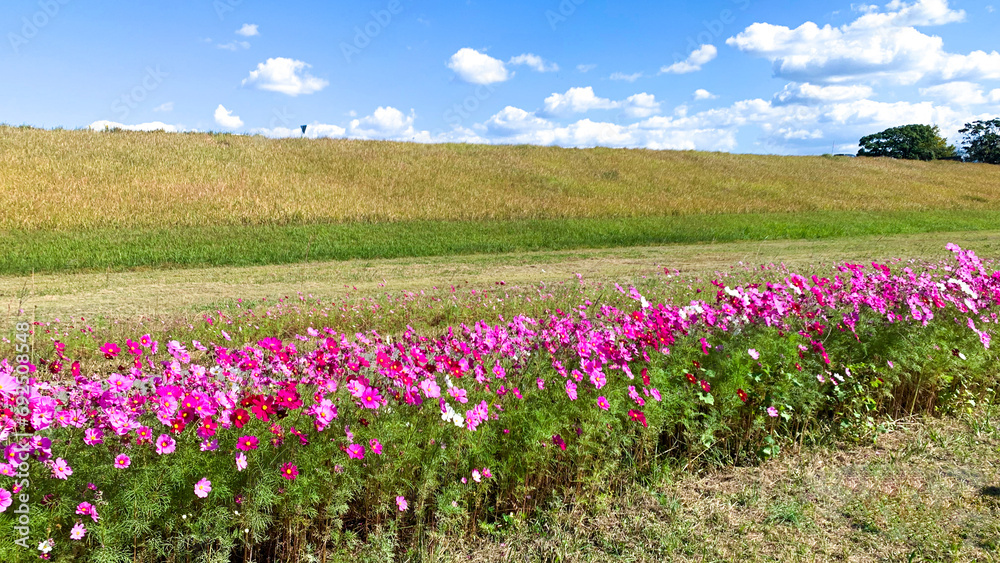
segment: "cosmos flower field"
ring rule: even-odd
[[[953,258],[938,264],[843,264],[824,276],[788,274],[750,283],[713,280],[714,291],[656,304],[634,287],[617,287],[618,306],[587,300],[571,308],[419,331],[344,333],[318,324],[290,337],[265,336],[240,344],[228,334],[219,342],[159,340],[150,333],[96,344],[86,356],[54,337],[32,358],[15,355],[0,362],[0,435],[5,445],[0,469],[0,557],[7,562],[39,558],[60,561],[165,561],[298,560],[307,555],[326,561],[350,551],[352,542],[390,537],[401,553],[431,532],[476,533],[481,523],[536,509],[550,495],[586,481],[624,487],[667,459],[753,463],[779,455],[783,445],[808,433],[835,432],[870,440],[883,417],[944,410],[997,389],[998,359],[991,347],[1000,308],[1000,273],[972,251],[949,245]]]

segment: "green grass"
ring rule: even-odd
[[[921,211],[915,212],[831,212],[658,217],[530,220],[518,221],[418,222],[248,226],[211,226],[151,229],[110,229],[9,231],[0,234],[0,275],[83,270],[125,270],[148,267],[245,266],[319,261],[507,253],[532,251],[646,246],[679,243],[811,239],[939,232],[994,230],[1000,222],[1000,211]]]

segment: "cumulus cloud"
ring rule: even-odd
[[[348,128],[349,137],[365,139],[405,139],[414,135],[415,131],[413,127],[415,117],[413,111],[408,115],[391,106],[383,107],[379,106],[371,115],[352,120]]]
[[[626,115],[633,118],[645,118],[660,113],[660,103],[656,100],[654,95],[646,93],[641,93],[635,95],[629,96],[625,101],[621,103]]]
[[[963,81],[956,81],[919,89],[920,96],[939,100],[944,103],[949,103],[961,106],[967,106],[987,103],[989,97],[984,94],[982,89],[979,84]]]
[[[807,22],[794,29],[784,26],[756,22],[734,37],[727,39],[727,44],[749,54],[772,61],[774,75],[799,82],[839,83],[859,81],[863,79],[883,79],[902,84],[912,84],[924,79],[941,82],[965,79],[1000,78],[1000,52],[974,51],[966,55],[945,52],[942,38],[924,34],[915,27],[935,26],[961,21],[965,18],[965,11],[950,9],[947,0],[921,0],[911,3],[893,0],[882,9],[871,7],[851,23],[838,27]]]
[[[660,71],[662,73],[684,74],[699,71],[701,70],[702,66],[715,59],[717,55],[717,48],[711,44],[706,44],[691,52],[686,60],[677,62],[671,65],[662,67]]]
[[[631,74],[627,74],[620,72],[615,72],[608,77],[612,80],[630,82],[634,82],[643,76],[643,72],[638,72]]]
[[[589,87],[576,87],[569,89],[565,94],[554,93],[545,99],[545,112],[551,114],[581,113],[597,109],[611,109],[619,107],[619,103],[606,98],[601,98],[595,95],[593,88]]]
[[[240,29],[235,32],[237,34],[246,37],[251,37],[259,35],[258,24],[249,24],[245,23]]]
[[[512,74],[506,67],[504,62],[471,48],[462,48],[451,57],[447,65],[463,81],[475,84],[489,84],[503,82],[511,78]]]
[[[575,87],[562,94],[555,92],[544,100],[544,115],[549,116],[555,116],[576,113],[583,113],[594,110],[623,109],[626,116],[636,118],[645,118],[660,112],[660,104],[652,94],[642,93],[630,96],[624,100],[617,101],[595,95],[593,87]]]
[[[873,93],[873,89],[866,85],[857,85],[843,86],[837,85],[823,86],[806,83],[792,83],[786,85],[783,90],[774,96],[775,104],[816,104],[863,99],[870,97]]]
[[[719,96],[713,94],[705,89],[698,89],[694,92],[693,96],[695,100],[704,100],[715,99]]]
[[[221,103],[216,109],[214,113],[214,121],[220,126],[229,129],[236,129],[243,126],[243,122],[239,116],[233,115],[233,111],[227,110]]]
[[[595,64],[579,64],[576,68],[578,72],[582,73],[586,73],[596,68],[598,66]]]
[[[319,138],[343,138],[346,132],[346,128],[330,124],[324,124],[315,121],[307,126],[305,137],[314,139]],[[290,127],[275,127],[273,128],[260,128],[252,129],[249,133],[275,138],[302,137],[301,127],[288,128]]]
[[[173,111],[174,107],[174,102],[166,102],[152,109],[153,112],[168,112]]]
[[[513,65],[524,65],[540,73],[551,72],[555,72],[559,70],[558,64],[547,62],[537,55],[526,53],[511,58],[508,64]]]
[[[990,103],[1000,104],[1000,89],[993,89],[989,95],[989,99]]]
[[[151,131],[180,132],[185,130],[179,126],[166,124],[162,122],[153,122],[130,125],[104,120],[92,122],[87,128],[94,131],[102,131],[110,129],[119,129],[133,131]]]
[[[291,96],[315,93],[325,88],[330,82],[313,76],[306,70],[312,66],[304,62],[287,58],[269,58],[266,62],[258,64],[257,69],[250,72],[249,76],[242,81],[242,85],[253,85],[262,90],[279,92]]]

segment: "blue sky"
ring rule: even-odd
[[[391,139],[427,142],[527,143],[579,147],[599,146],[792,154],[854,152],[859,136],[906,123],[933,123],[954,140],[963,122],[1000,115],[1000,42],[996,38],[1000,17],[989,1],[921,0],[868,4],[833,1],[709,0],[697,3],[582,0],[422,2],[410,0],[264,2],[260,0],[151,0],[133,3],[69,0],[6,0],[0,8],[0,123],[50,128],[127,127],[176,131],[224,131],[279,136],[299,135],[298,125],[309,124],[308,136]]]

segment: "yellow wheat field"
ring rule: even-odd
[[[523,146],[430,145],[372,141],[273,139],[232,135],[70,131],[50,131],[0,126],[0,230],[162,227],[204,225],[512,219],[849,210],[869,211],[1000,208],[1000,166],[951,163],[820,157],[786,157],[697,152],[599,149],[584,150]]]

